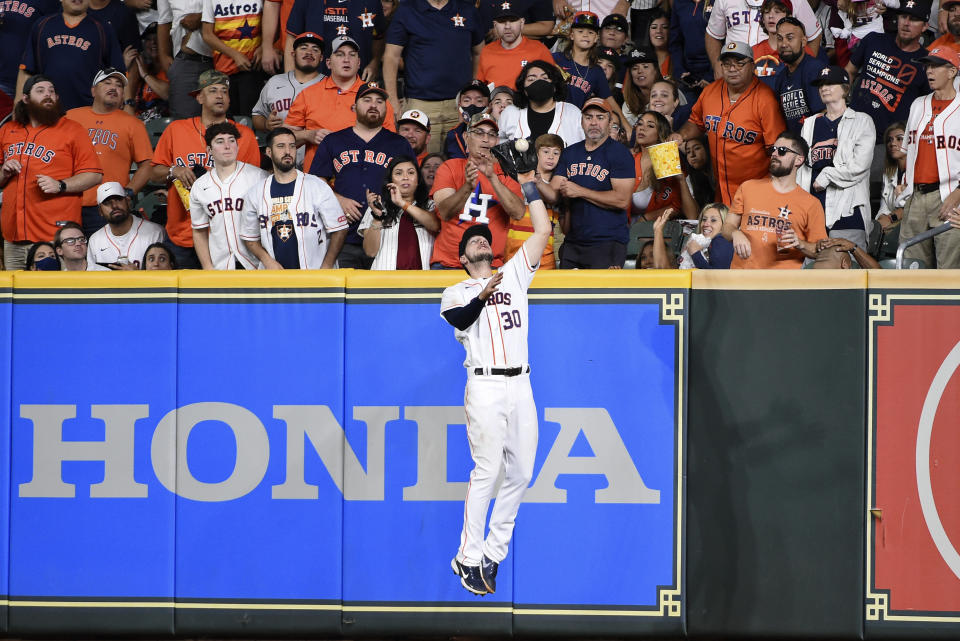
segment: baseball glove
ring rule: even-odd
[[[534,146],[527,141],[523,140],[528,146],[525,151],[518,151],[516,147],[517,140],[512,140],[501,143],[490,150],[506,173],[516,180],[519,173],[525,173],[536,170],[538,162],[537,152]]]

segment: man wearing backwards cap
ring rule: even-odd
[[[941,225],[960,204],[960,175],[957,170],[960,165],[960,98],[954,86],[960,64],[960,55],[952,48],[939,46],[917,61],[926,66],[927,79],[933,93],[916,99],[911,106],[904,140],[907,157],[906,172],[907,188],[903,191],[906,199],[900,235],[901,244],[928,229]],[[907,257],[923,260],[927,268],[960,268],[960,230],[953,229],[909,248],[904,252]]]
[[[464,139],[467,149],[467,157],[449,159],[437,169],[431,194],[437,205],[437,213],[441,221],[441,229],[435,241],[431,264],[433,268],[462,269],[458,245],[466,230],[475,225],[489,226],[492,238],[493,266],[501,266],[507,233],[508,217],[518,220],[524,215],[525,208],[518,183],[505,174],[489,150],[498,143],[499,128],[496,121],[488,113],[474,114],[468,123]]]
[[[201,265],[193,248],[193,233],[190,216],[173,182],[178,179],[184,188],[190,189],[198,175],[213,166],[213,158],[207,154],[206,129],[212,125],[229,121],[226,116],[230,104],[229,89],[229,79],[224,73],[214,70],[207,70],[200,74],[195,98],[201,106],[201,115],[193,118],[174,120],[163,132],[154,151],[151,182],[169,185],[167,204],[167,220],[166,229],[170,242],[168,246],[174,255],[178,267],[199,269]],[[259,166],[260,153],[254,132],[246,126],[234,123],[240,135],[238,159],[242,162]]]
[[[77,122],[87,130],[104,172],[103,182],[115,181],[129,188],[131,196],[139,192],[149,180],[153,150],[145,125],[140,119],[123,111],[124,96],[127,80],[126,75],[112,67],[100,71],[94,79],[91,91],[94,101],[92,107],[78,107],[67,111],[66,117]],[[89,236],[106,224],[98,207],[96,189],[91,188],[84,192],[82,199],[82,216],[85,235]],[[136,173],[130,178],[130,168],[135,162],[138,167]]]
[[[852,79],[849,103],[851,108],[871,116],[880,135],[894,122],[906,120],[911,105],[916,98],[929,92],[926,76],[917,60],[928,52],[920,43],[930,12],[930,0],[902,0],[897,17],[897,30],[895,34],[879,33],[868,33],[852,51],[850,59],[845,69]],[[881,166],[876,164],[885,154],[882,145],[883,141],[878,140],[881,145],[875,150],[875,174],[879,174]],[[891,61],[898,61],[897,73],[890,73]]]
[[[960,51],[960,0],[946,0],[940,3],[939,10],[946,13],[946,22],[947,32],[928,46],[930,50],[945,46],[952,48],[956,51]],[[902,6],[911,0],[903,0]]]
[[[23,269],[28,249],[33,242],[51,240],[62,222],[81,222],[81,192],[101,182],[102,168],[85,129],[76,122],[62,117],[62,111],[53,82],[45,76],[38,74],[27,79],[23,94],[15,103],[12,120],[0,127],[0,149],[4,150],[3,163],[0,169],[0,187],[3,191],[0,219],[4,239],[3,252],[5,269]]]
[[[319,145],[308,172],[331,183],[340,205],[350,224],[349,231],[338,258],[338,267],[368,269],[373,261],[362,251],[362,238],[357,231],[364,214],[367,191],[380,192],[386,167],[394,157],[403,156],[413,159],[415,154],[405,138],[383,127],[389,105],[387,91],[374,83],[369,83],[360,87],[356,95],[356,125],[327,135]]]
[[[272,76],[266,83],[261,91],[259,99],[252,112],[254,129],[260,131],[269,131],[277,127],[282,126],[293,102],[303,90],[321,81],[325,77],[317,71],[323,60],[323,38],[314,32],[304,32],[293,41],[293,70]],[[303,153],[301,149],[299,159],[302,164]]]
[[[87,265],[101,263],[112,269],[130,270],[139,269],[145,252],[150,245],[165,240],[166,236],[162,227],[155,223],[142,219],[130,213],[130,204],[125,190],[119,182],[105,182],[96,189],[96,200],[105,225],[89,237],[87,245]]]
[[[548,188],[542,189],[547,202],[556,202],[558,195],[567,198],[570,204],[570,228],[560,249],[560,269],[581,268],[596,269],[621,268],[625,261],[628,238],[628,212],[635,179],[634,159],[626,147],[610,138],[611,111],[606,100],[595,97],[587,100],[582,110],[581,121],[585,139],[564,149]]]
[[[755,76],[751,47],[743,42],[731,42],[724,46],[719,60],[723,76],[706,87],[694,105],[689,119],[671,139],[679,141],[697,138],[706,133],[718,182],[718,200],[730,203],[742,181],[766,176],[769,162],[766,150],[786,127],[777,95]]]

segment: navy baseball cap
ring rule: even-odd
[[[493,19],[494,21],[503,20],[514,20],[522,17],[517,2],[514,0],[503,0],[494,6]]]
[[[823,69],[818,75],[810,84],[814,86],[831,85],[842,85],[849,84],[850,80],[848,74],[843,68],[836,66],[831,66]]]
[[[481,95],[489,99],[490,97],[490,89],[488,85],[480,80],[475,79],[461,88],[457,95],[458,102],[460,97],[461,96],[468,91],[477,91],[481,93]]]
[[[647,63],[659,66],[659,63],[656,52],[652,48],[646,47],[632,49],[627,55],[626,67],[629,68],[636,64]]]
[[[358,90],[355,99],[355,103],[366,95],[373,93],[381,95],[385,99],[389,98],[387,91],[374,82],[363,84]]]
[[[620,14],[611,13],[602,20],[601,29],[608,28],[613,28],[621,31],[625,33],[629,31],[629,27],[626,17]]]
[[[897,12],[912,16],[924,20],[928,20],[931,12],[931,4],[930,0],[900,0],[900,4]],[[955,4],[957,0],[951,2],[947,2],[941,5],[939,9],[946,10],[947,6],[951,4]]]
[[[463,256],[465,252],[466,246],[470,239],[479,235],[484,237],[488,243],[492,245],[492,234],[487,224],[478,223],[466,229],[463,234],[458,247],[458,256]]]

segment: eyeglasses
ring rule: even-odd
[[[470,133],[475,136],[482,139],[496,139],[499,137],[497,133],[493,131],[476,129],[471,129]]]
[[[771,156],[775,153],[782,157],[788,153],[792,153],[800,155],[800,152],[784,146],[772,146],[767,148],[767,155]]]
[[[61,239],[61,245],[72,246],[76,244],[87,245],[87,238],[80,236],[82,237],[69,238],[65,238]]]
[[[722,68],[728,70],[742,70],[746,66],[749,61],[745,58],[736,61],[726,60],[720,62]]]

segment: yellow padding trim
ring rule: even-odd
[[[927,270],[871,270],[869,278],[869,289],[917,289],[960,290],[960,270],[955,269],[949,270],[944,269],[940,270],[931,269]]]
[[[868,276],[867,270],[811,270],[696,270],[693,274],[692,283],[693,289],[718,290],[813,290],[862,289],[867,288]]]
[[[669,270],[541,270],[534,279],[530,289],[615,289],[632,288],[655,289],[685,289],[690,287],[691,271]],[[463,270],[438,270],[427,272],[354,272],[347,276],[347,289],[383,289],[387,288],[432,289],[439,291],[468,277]]]
[[[13,285],[13,279],[15,272],[7,271],[0,271],[0,288],[11,288]]]
[[[278,289],[295,288],[343,288],[348,270],[320,270],[314,271],[298,270],[280,271],[262,270],[250,271],[241,270],[237,271],[180,271],[180,289],[276,288]]]
[[[179,271],[128,271],[106,272],[41,272],[19,271],[14,273],[14,288],[19,289],[92,289],[163,288],[178,288]]]

